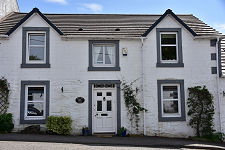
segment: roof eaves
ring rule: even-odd
[[[150,27],[142,36],[145,37],[160,23],[165,17],[169,14],[172,16],[182,25],[194,36],[198,36],[195,32],[182,21],[178,16],[173,13],[171,9],[167,9],[165,13]]]
[[[38,8],[35,8],[30,12],[23,18],[13,27],[5,34],[9,36],[11,33],[12,33],[22,24],[31,16],[35,13],[38,13],[47,23],[61,35],[63,35],[63,33],[46,17],[40,12]]]

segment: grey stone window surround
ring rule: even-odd
[[[157,80],[158,98],[158,118],[159,122],[164,122],[181,121],[186,121],[185,103],[184,84],[184,80]],[[181,110],[181,117],[164,117],[162,116],[161,99],[161,85],[164,84],[180,84],[180,96],[181,100],[180,98]]]
[[[21,81],[21,90],[20,107],[20,124],[44,124],[46,123],[46,119],[48,115],[49,117],[49,107],[50,91],[50,81]],[[46,118],[45,119],[31,120],[26,120],[24,119],[25,101],[25,86],[27,85],[45,85],[46,87],[46,115],[45,113]]]
[[[156,34],[157,50],[157,60],[156,67],[184,67],[183,61],[182,46],[182,35],[181,28],[156,28]],[[161,60],[160,49],[160,32],[177,32],[178,49],[178,63],[161,63],[160,58]]]
[[[49,27],[23,27],[22,36],[22,61],[21,68],[50,68],[49,59],[49,49],[50,45],[49,41],[50,31]],[[46,62],[44,64],[40,63],[39,65],[39,63],[31,64],[26,62],[27,48],[26,50],[27,46],[27,32],[29,32],[30,31],[42,31],[46,33]]]
[[[212,47],[216,47],[216,45],[217,39],[211,39],[210,42],[210,46]]]
[[[211,67],[211,74],[217,74],[217,67]]]
[[[117,131],[121,126],[121,92],[120,87],[121,81],[119,80],[89,80],[88,83],[88,95],[89,93],[88,98],[88,128],[90,129],[90,133],[92,133],[92,95],[93,85],[96,84],[116,84],[116,89],[117,97],[116,95],[117,101]]]
[[[120,71],[119,62],[119,40],[89,40],[89,64],[88,71]],[[94,67],[93,64],[92,46],[95,43],[111,43],[115,44],[116,48],[115,55],[115,67]]]
[[[211,53],[211,60],[216,60],[216,53]]]

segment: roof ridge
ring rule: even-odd
[[[124,14],[126,13],[122,14],[113,14],[107,13],[109,14],[105,13],[107,14],[102,13],[104,14],[89,14],[75,13],[42,13],[45,15],[94,15],[92,16],[96,15],[94,16],[101,15],[119,15],[130,16],[128,15],[133,16],[160,16],[164,14],[140,14],[142,13],[138,14]],[[193,14],[177,14],[175,15],[182,16],[193,16]],[[27,14],[29,13],[23,12],[16,12],[14,13],[21,14]]]

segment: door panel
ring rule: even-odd
[[[115,109],[116,103],[115,94],[116,94],[114,89],[107,89],[95,90],[94,88],[93,93],[93,131],[94,133],[109,132],[115,132],[116,130],[116,108]]]

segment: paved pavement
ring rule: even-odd
[[[0,134],[0,150],[76,150],[96,150],[94,149],[101,150],[132,150],[167,149],[217,149],[222,150],[220,149],[225,149],[225,143],[217,143],[205,142],[195,141],[187,139],[168,138],[158,137],[123,137],[101,138],[93,136],[70,136],[48,135],[38,135],[26,134],[12,133],[10,134]]]

